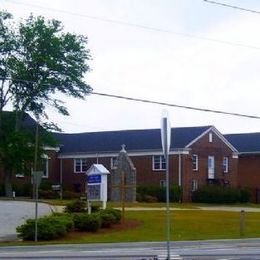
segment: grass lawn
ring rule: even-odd
[[[228,239],[240,238],[240,221],[240,212],[211,211],[197,210],[179,210],[177,211],[171,211],[171,241],[188,240]],[[158,241],[165,241],[166,237],[165,222],[165,211],[126,211],[126,223],[130,222],[136,224],[123,228],[116,227],[111,229],[101,230],[96,233],[84,232],[78,232],[70,233],[65,237],[59,240],[43,242],[38,242],[38,244],[76,243],[95,243],[118,242]],[[245,213],[245,233],[244,238],[253,238],[260,237],[260,213],[250,212]],[[6,245],[21,245],[36,244],[33,242],[12,242],[10,243],[0,243],[1,246]]]
[[[240,238],[239,221],[240,214],[237,212],[209,211],[186,210],[184,211],[177,211],[171,212],[171,240],[175,241],[180,240],[196,240],[217,239]],[[166,237],[165,222],[165,213],[160,211],[149,211],[137,212],[131,211],[126,213],[127,219],[137,220],[139,223],[138,227],[121,230],[111,230],[111,232],[86,233],[73,237],[71,235],[68,242],[73,243],[88,243],[111,242],[127,242],[150,241],[164,241]],[[245,230],[245,238],[254,237],[260,237],[260,213],[246,213]],[[63,242],[67,241],[63,238]]]
[[[155,208],[159,208],[164,207],[167,205],[164,203],[147,203],[143,202],[130,203],[126,202],[125,205],[127,207],[138,207]],[[47,203],[51,205],[64,206],[73,201],[75,200],[69,200],[49,199],[42,199],[41,202],[43,202]],[[190,203],[170,203],[170,207],[177,208],[194,209],[198,208],[196,204]],[[112,202],[108,201],[107,204],[108,207],[116,207],[120,208],[121,207],[121,203],[119,202]],[[99,205],[101,206],[103,204],[96,202],[98,203],[92,202],[93,205]]]

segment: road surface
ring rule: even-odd
[[[86,244],[64,245],[29,246],[15,247],[0,247],[0,259],[81,259],[96,259],[103,260],[107,259],[142,260],[159,260],[166,259],[166,244],[162,242],[143,242],[139,243]],[[226,240],[204,241],[197,241],[175,242],[171,242],[171,259],[185,260],[189,260],[193,259],[197,260],[202,259],[213,260],[239,260],[260,259],[260,239],[242,239],[238,240]]]

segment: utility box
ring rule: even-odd
[[[107,186],[108,186],[107,181],[108,183],[107,177],[110,172],[101,164],[94,164],[87,170],[86,175],[86,192],[88,204],[92,201],[101,201],[102,203],[102,208],[105,209],[106,207],[108,189]]]

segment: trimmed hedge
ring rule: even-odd
[[[68,232],[72,230],[74,226],[73,220],[71,216],[64,215],[62,216],[57,216],[53,215],[55,216],[50,216],[39,218],[37,223],[38,231],[38,239],[41,240],[49,240],[58,238],[63,236]],[[24,240],[34,240],[35,236],[35,220],[33,219],[28,219],[25,224],[22,225],[16,228],[17,234],[18,232],[18,237],[23,239]]]
[[[100,227],[106,228],[110,228],[114,224],[119,223],[121,219],[121,210],[111,209],[100,210],[99,212],[90,214],[84,213],[55,213],[51,216],[42,217],[38,219],[38,240],[50,240],[59,238],[65,235],[69,232],[75,229],[79,231],[85,231],[96,232]],[[35,219],[28,219],[24,225],[18,226],[16,230],[18,234],[18,237],[24,240],[34,240],[35,232]]]
[[[248,202],[250,198],[250,193],[248,190],[244,189],[240,189],[234,188],[209,185],[210,186],[205,186],[193,192],[192,197],[192,201],[194,202],[209,203],[239,203],[237,202],[243,203]]]
[[[100,215],[101,223],[101,227],[104,228],[109,228],[113,225],[112,224],[116,222],[116,218],[112,213],[104,212],[106,211],[102,212],[102,211],[98,214]]]
[[[90,214],[84,213],[75,213],[74,212],[73,217],[75,228],[81,231],[85,231],[96,232],[101,226],[101,218],[99,214],[95,213],[88,215]]]
[[[100,212],[101,216],[103,214],[110,214],[114,216],[114,219],[113,224],[115,224],[120,223],[122,215],[121,216],[121,211],[116,209],[110,208],[106,208],[108,209],[102,210]]]
[[[86,202],[85,202],[81,200],[77,200],[67,204],[65,208],[65,212],[71,213],[76,212],[86,212]]]
[[[138,193],[137,199],[138,201],[153,202],[165,202],[166,200],[166,189],[167,188],[156,185],[139,185],[137,188],[137,195]],[[173,202],[179,202],[181,199],[182,192],[181,187],[180,187],[176,185],[170,185],[169,191],[170,201]]]

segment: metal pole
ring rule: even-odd
[[[63,169],[62,164],[63,160],[62,162],[63,159],[61,157],[60,162],[60,197],[61,201],[63,198]]]
[[[38,240],[38,227],[37,223],[38,215],[38,187],[37,180],[36,176],[33,176],[35,191],[35,242],[39,241]],[[39,132],[38,121],[37,119],[36,125],[35,142],[35,146],[34,163],[34,174],[36,174],[37,166],[38,148],[38,140]]]
[[[38,183],[36,183],[35,199],[35,242],[39,241],[38,240],[38,224],[37,226],[38,222],[37,224],[38,220]]]
[[[166,224],[167,246],[167,259],[170,260],[170,219],[169,202],[169,156],[167,152],[166,157]]]
[[[243,237],[244,235],[244,225],[245,215],[245,211],[243,210],[241,210],[240,215],[240,237]]]

